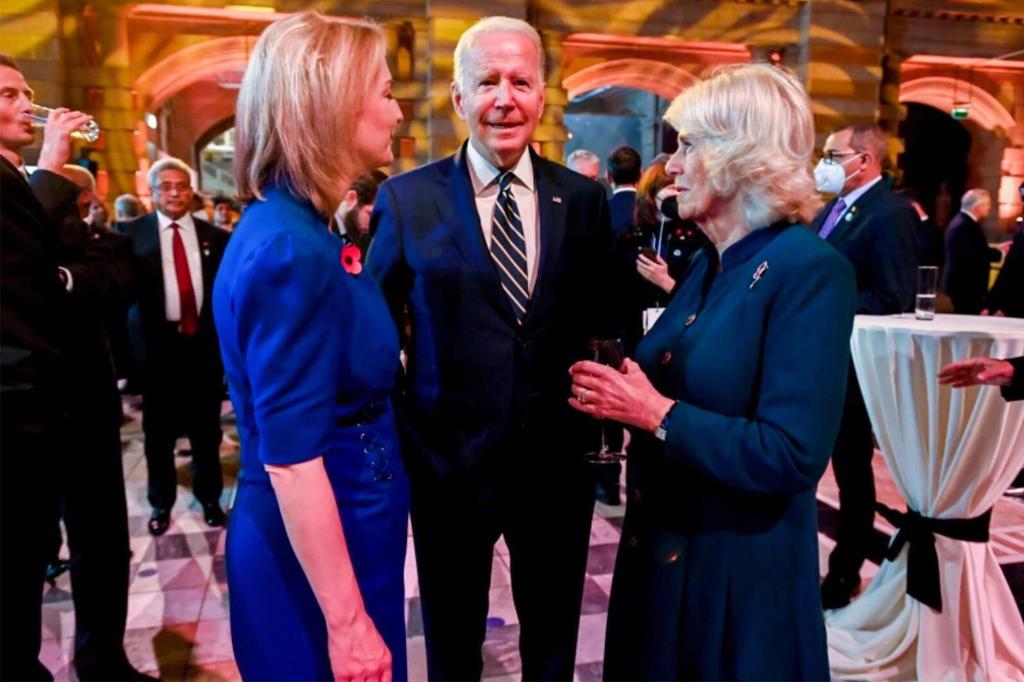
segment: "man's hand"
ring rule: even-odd
[[[44,129],[44,136],[38,164],[38,168],[58,173],[70,157],[71,146],[70,135],[94,117],[84,113],[63,108],[57,108],[51,112]]]
[[[959,388],[981,384],[997,386],[1005,386],[1010,384],[1014,375],[1014,368],[1012,364],[1006,361],[987,357],[978,357],[951,363],[941,370],[938,376],[939,383]]]

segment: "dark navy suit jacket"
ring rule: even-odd
[[[951,298],[955,312],[962,314],[978,314],[982,309],[988,290],[990,263],[999,259],[1001,255],[998,250],[990,248],[982,228],[972,217],[961,211],[950,222],[945,233],[945,269],[943,275],[942,288]]]
[[[618,239],[635,227],[634,212],[637,196],[635,191],[621,191],[613,194],[609,200],[611,227],[614,238]]]
[[[919,220],[918,215],[907,201],[894,195],[882,180],[869,189],[845,213],[826,240],[849,259],[855,270],[858,295],[857,314],[883,315],[903,312],[913,308],[917,285],[916,225]],[[817,233],[834,204],[834,200],[827,204],[813,221],[811,227]]]
[[[540,240],[537,278],[522,326],[516,322],[483,237],[467,165],[465,143],[458,154],[392,178],[381,185],[370,224],[375,236],[367,258],[367,270],[378,280],[402,329],[407,305],[412,338],[407,342],[408,366],[396,404],[403,433],[404,454],[412,474],[418,464],[428,466],[439,476],[470,470],[507,456],[529,458],[529,453],[512,451],[512,443],[534,442],[560,451],[566,458],[578,458],[589,444],[595,421],[568,408],[570,364],[586,356],[588,338],[609,330],[601,310],[612,310],[603,292],[608,281],[611,240],[606,196],[601,185],[531,152],[536,181]]]

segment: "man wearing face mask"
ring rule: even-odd
[[[811,228],[848,258],[856,271],[858,297],[857,314],[882,315],[899,313],[910,309],[914,302],[917,265],[915,231],[916,214],[910,204],[890,191],[882,176],[882,163],[888,153],[885,133],[874,123],[843,126],[828,137],[823,150],[823,157],[814,171],[818,191],[837,195],[812,222]],[[874,450],[871,424],[851,360],[843,417],[832,460],[840,500],[836,545],[829,559],[829,571],[822,585],[822,604],[825,609],[844,607],[860,589],[860,568],[868,553],[873,531],[875,492],[871,460]]]

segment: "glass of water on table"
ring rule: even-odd
[[[938,272],[937,266],[919,266],[918,271],[918,282],[915,306],[915,317],[920,320],[930,320],[934,319]]]

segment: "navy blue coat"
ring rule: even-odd
[[[634,214],[637,195],[635,191],[621,191],[613,194],[609,200],[611,226],[613,238],[618,239],[630,231],[636,225]]]
[[[722,271],[716,275],[717,255],[707,250],[698,256],[667,309],[637,349],[637,360],[658,391],[675,400],[664,444],[646,432],[635,432],[628,462],[628,506],[612,589],[605,657],[606,679],[828,679],[828,661],[820,599],[815,487],[829,460],[843,405],[856,292],[852,268],[843,257],[804,227],[781,224],[755,231],[725,251]]]
[[[536,182],[541,244],[536,283],[521,327],[516,321],[482,234],[463,145],[459,154],[391,178],[381,185],[371,219],[371,233],[375,234],[367,259],[367,270],[378,280],[401,329],[407,305],[411,330],[407,368],[396,404],[403,436],[403,451],[413,475],[420,465],[442,477],[486,468],[497,460],[523,457],[522,451],[509,452],[511,441],[538,442],[574,462],[593,443],[594,421],[568,407],[570,364],[587,355],[587,338],[609,331],[607,321],[614,317],[604,290],[609,284],[611,242],[606,199],[601,185],[531,152]]]
[[[942,290],[947,293],[952,301],[955,313],[977,315],[982,310],[988,291],[990,263],[1002,257],[999,251],[989,246],[981,225],[969,215],[961,211],[950,222],[945,233],[945,268],[942,281]]]

